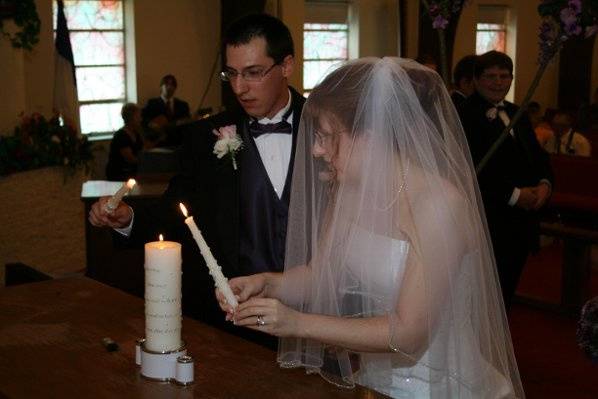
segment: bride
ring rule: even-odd
[[[302,114],[295,159],[284,274],[267,273],[232,279],[229,283],[238,296],[240,304],[234,311],[226,303],[220,292],[216,293],[228,320],[242,326],[280,337],[278,360],[281,367],[301,367],[345,388],[358,383],[388,395],[403,398],[524,398],[523,391],[513,352],[480,197],[464,135],[454,107],[438,74],[412,61],[393,58],[369,58],[346,63],[328,75],[310,94]]]

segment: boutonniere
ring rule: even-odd
[[[493,121],[497,117],[498,113],[498,108],[496,107],[492,107],[488,109],[486,113],[486,117],[487,117],[489,121]]]
[[[226,155],[230,155],[234,169],[237,169],[236,159],[235,157],[238,151],[242,149],[242,141],[236,132],[236,125],[227,125],[213,130],[213,132],[218,138],[217,142],[215,143],[213,153],[216,154],[218,159],[222,158]]]

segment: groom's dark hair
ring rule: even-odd
[[[224,36],[223,46],[237,46],[249,43],[252,39],[260,37],[265,39],[267,46],[267,55],[273,59],[276,63],[282,62],[286,56],[290,55],[294,56],[294,47],[292,38],[289,30],[283,22],[276,18],[267,14],[251,14],[238,19],[229,26]]]

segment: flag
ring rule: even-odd
[[[55,111],[61,115],[65,123],[73,126],[78,133],[80,132],[79,111],[74,60],[66,18],[64,12],[64,5],[62,0],[57,0],[57,25],[55,43],[55,61],[54,84],[53,106]]]

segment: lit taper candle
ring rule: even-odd
[[[197,244],[209,270],[210,274],[213,278],[216,286],[224,296],[229,304],[234,308],[238,307],[238,303],[234,294],[228,283],[228,279],[223,274],[221,268],[212,254],[200,231],[194,221],[192,216],[188,216],[188,212],[184,205],[180,202],[180,208],[185,218],[185,223],[189,228]]]
[[[130,179],[124,183],[122,187],[106,202],[105,209],[106,212],[111,213],[117,208],[119,204],[122,199],[136,184],[135,179]]]

